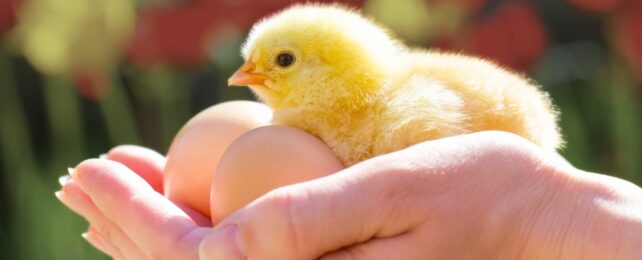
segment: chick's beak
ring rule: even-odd
[[[228,80],[228,86],[251,86],[249,85],[258,86],[264,86],[266,81],[268,77],[260,73],[254,72],[256,66],[250,61],[246,61]]]

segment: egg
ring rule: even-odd
[[[286,126],[270,125],[252,130],[242,135],[231,144],[223,154],[212,179],[210,198],[212,223],[217,223],[228,215],[269,191],[279,187],[325,176],[336,172],[344,168],[340,160],[336,157],[328,146],[316,137],[302,130]]]
[[[173,201],[194,209],[206,216],[210,216],[210,192],[213,175],[224,152],[237,138],[251,130],[261,126],[268,125],[272,116],[271,109],[261,103],[246,101],[234,101],[219,104],[211,107],[201,112],[188,121],[175,137],[167,154],[167,160],[164,172],[164,191],[166,196]]]

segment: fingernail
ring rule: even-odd
[[[246,258],[245,255],[245,248],[244,243],[239,230],[237,226],[236,225],[232,225],[232,230],[234,237],[234,241],[236,245],[239,255],[243,256],[244,260]]]
[[[72,178],[68,175],[63,175],[58,178],[59,185],[63,186]]]
[[[107,248],[101,238],[95,234],[90,232],[86,232],[81,234],[81,236],[88,242],[95,247],[101,250],[106,253],[108,253]]]
[[[74,177],[75,173],[75,169],[70,167],[67,168],[67,169],[69,176]]]
[[[62,191],[57,191],[55,192],[54,193],[54,194],[56,197],[57,198],[60,200],[61,200],[61,195]]]
[[[232,240],[235,246],[235,250],[238,255],[243,257],[244,259],[245,253],[245,248],[237,225],[235,224],[228,224],[228,225],[220,229],[217,233],[228,239]]]
[[[105,153],[101,154],[97,157],[100,159],[107,159],[107,154]]]
[[[245,254],[245,247],[237,225],[233,224],[229,224],[213,232],[215,233],[211,235],[209,239],[213,239],[208,244],[215,247],[217,252],[215,253],[218,255],[224,255],[226,259],[246,259]]]

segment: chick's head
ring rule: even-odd
[[[249,86],[257,96],[274,109],[285,109],[305,106],[321,108],[332,107],[336,109],[351,107],[371,101],[385,84],[394,64],[395,57],[402,48],[386,31],[353,11],[336,5],[296,5],[259,22],[253,27],[242,49],[242,54],[246,62],[228,81],[229,85]]]

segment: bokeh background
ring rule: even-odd
[[[57,178],[84,158],[95,157],[116,145],[126,143],[143,145],[165,153],[176,131],[194,114],[209,106],[225,100],[254,98],[245,88],[226,88],[225,80],[242,62],[238,49],[252,24],[259,18],[289,5],[294,1],[277,0],[0,0],[0,259],[99,259],[108,258],[90,247],[80,236],[87,226],[83,220],[64,208],[52,195],[59,188]],[[570,162],[582,169],[614,175],[642,185],[642,94],[642,0],[365,0],[343,2],[362,9],[412,46],[463,52],[486,57],[531,77],[550,93],[561,112],[561,125],[568,145],[561,152]]]

